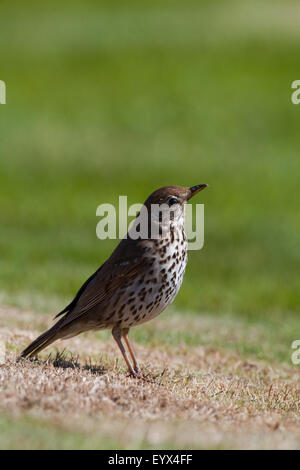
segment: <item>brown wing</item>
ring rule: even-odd
[[[135,248],[132,244],[133,240],[123,240],[112,255],[80,289],[80,293],[75,304],[64,317],[61,328],[77,319],[86,313],[91,309],[108,299],[112,293],[116,291],[131,279],[138,275],[142,275],[147,267],[148,261],[143,255],[144,252],[142,242],[134,242]]]

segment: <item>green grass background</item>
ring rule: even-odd
[[[129,203],[143,202],[149,193],[163,185],[192,185],[205,182],[211,186],[194,200],[205,204],[205,245],[201,251],[191,251],[184,283],[174,305],[175,310],[235,317],[246,321],[262,323],[276,333],[288,321],[286,340],[292,341],[299,322],[300,291],[299,286],[299,237],[300,107],[291,104],[291,82],[299,78],[300,38],[299,2],[271,0],[186,1],[172,0],[89,1],[13,2],[2,0],[0,10],[0,78],[7,84],[7,104],[0,106],[0,179],[1,220],[0,237],[0,289],[2,303],[51,312],[62,308],[83,282],[110,254],[118,241],[96,239],[96,207],[103,202],[117,203],[119,195],[128,195]]]

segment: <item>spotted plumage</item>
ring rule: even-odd
[[[82,286],[71,303],[55,317],[63,316],[47,331],[41,335],[22,352],[21,357],[33,356],[57,339],[68,338],[89,330],[110,329],[123,355],[131,375],[139,375],[139,368],[133,351],[128,339],[129,328],[146,322],[156,317],[173,301],[181,286],[187,262],[187,240],[184,229],[185,204],[195,194],[207,186],[200,185],[189,188],[174,186],[164,187],[151,194],[144,204],[148,217],[147,221],[148,237],[132,237],[133,230],[141,232],[141,219],[138,217],[126,236],[120,243],[110,257]],[[132,363],[129,359],[122,340],[124,339],[129,351]],[[157,213],[151,209],[157,205],[161,210]]]

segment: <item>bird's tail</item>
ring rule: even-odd
[[[37,338],[25,349],[24,349],[19,358],[20,359],[26,357],[31,357],[36,355],[43,349],[49,345],[57,339],[61,338],[61,334],[59,334],[59,329],[60,331],[59,325],[62,321],[58,321],[52,328],[43,333]]]

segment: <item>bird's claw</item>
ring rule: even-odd
[[[139,370],[137,371],[133,371],[129,373],[129,377],[141,380],[145,382],[154,384],[158,385],[162,385],[161,383],[157,382],[154,380],[149,378],[149,375],[144,374]]]

